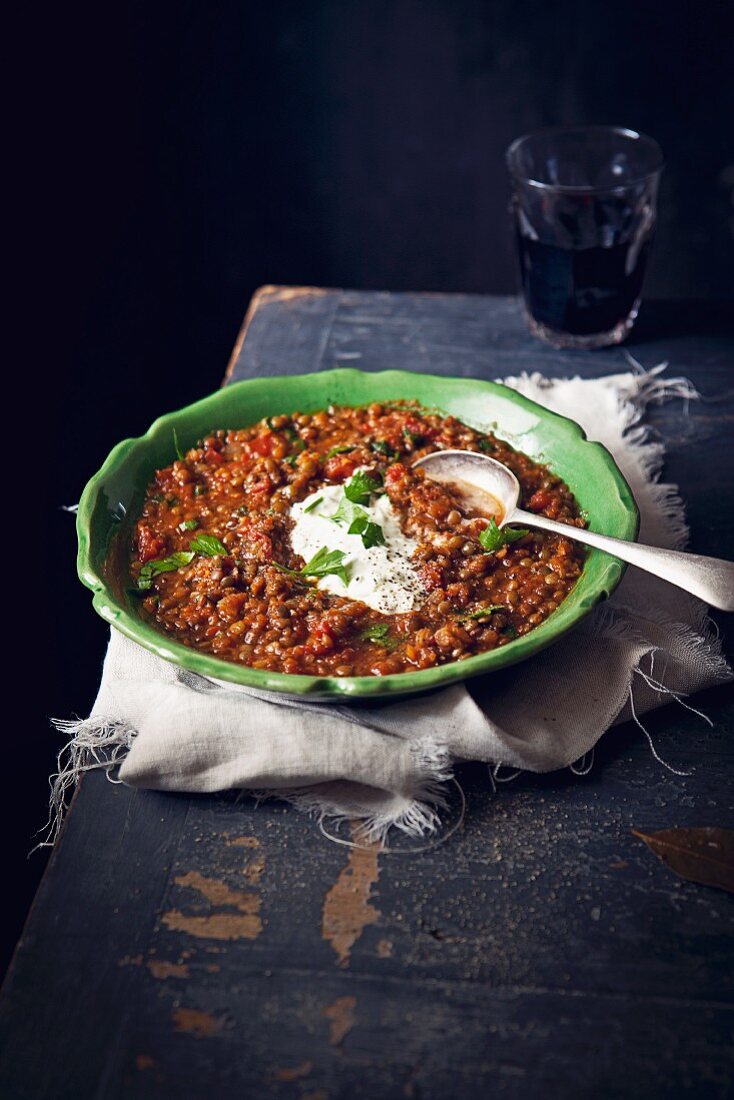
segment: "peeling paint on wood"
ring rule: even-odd
[[[311,1072],[313,1067],[312,1061],[307,1060],[294,1067],[285,1067],[274,1069],[272,1076],[274,1080],[282,1082],[290,1082],[298,1080],[308,1076]]]
[[[222,1021],[205,1012],[190,1008],[175,1008],[172,1014],[173,1023],[177,1031],[186,1032],[198,1038],[207,1037],[212,1035],[219,1031],[222,1025]]]
[[[147,964],[148,969],[155,979],[163,980],[171,977],[182,978],[188,978],[190,974],[188,965],[184,963],[174,963],[169,961],[154,959],[150,959]]]
[[[243,915],[227,913],[217,913],[206,916],[193,916],[187,915],[173,908],[162,916],[162,922],[170,931],[180,931],[196,937],[222,940],[255,939],[262,930],[262,923],[258,915]]]
[[[329,1044],[333,1046],[339,1046],[343,1041],[345,1037],[354,1027],[355,1019],[356,997],[348,995],[336,999],[335,1001],[324,1009],[323,1015],[330,1021]]]
[[[306,286],[292,286],[266,285],[259,289],[258,294],[261,304],[265,300],[276,302],[289,302],[303,298],[318,298],[326,296],[329,292],[322,288]]]
[[[259,849],[261,846],[259,839],[254,836],[244,835],[243,836],[225,837],[227,845],[235,847],[242,847],[252,849]]]
[[[243,870],[243,874],[249,883],[254,884],[259,883],[265,868],[265,860],[264,855],[258,854],[249,862]]]
[[[192,889],[200,893],[208,901],[214,905],[223,906],[232,906],[245,913],[251,914],[259,911],[261,900],[258,894],[233,889],[220,880],[207,877],[194,870],[186,874],[175,878],[174,882],[178,885]]]
[[[367,847],[350,848],[347,861],[334,884],[325,895],[322,916],[322,937],[329,941],[336,954],[341,967],[348,966],[352,947],[362,934],[366,926],[379,920],[380,912],[368,902],[372,886],[377,882],[379,875],[378,855],[381,845],[377,842]]]
[[[126,955],[120,958],[117,965],[120,967],[133,966],[139,966],[142,964],[143,958],[142,954],[138,954],[134,956]]]
[[[187,914],[175,907],[162,915],[161,921],[169,930],[180,931],[197,937],[222,940],[255,939],[262,930],[262,922],[259,913],[262,904],[260,895],[256,892],[237,890],[230,887],[224,881],[206,876],[193,870],[174,879],[176,885],[196,891],[210,903],[218,907],[218,911],[205,915]],[[228,908],[237,909],[237,913],[229,912]]]

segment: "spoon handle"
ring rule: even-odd
[[[563,524],[545,517],[517,509],[511,516],[510,523],[549,531],[601,550],[663,579],[689,592],[712,606],[725,611],[734,611],[734,562],[698,555],[646,546]]]

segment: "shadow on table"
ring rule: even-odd
[[[638,319],[626,346],[632,348],[640,344],[689,336],[720,337],[730,336],[734,347],[734,299],[728,300],[675,300],[643,302]]]

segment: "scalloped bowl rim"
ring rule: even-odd
[[[143,435],[122,440],[113,448],[97,473],[87,483],[80,499],[77,514],[78,555],[77,564],[79,579],[93,592],[93,606],[97,613],[125,636],[167,661],[231,688],[249,688],[297,698],[309,697],[329,702],[366,700],[423,692],[507,667],[531,656],[554,643],[579,624],[601,600],[610,596],[627,569],[620,560],[598,551],[589,551],[579,585],[592,558],[605,558],[597,584],[560,617],[573,591],[550,617],[529,633],[502,647],[460,660],[422,670],[378,676],[337,677],[273,672],[225,661],[176,641],[128,610],[93,564],[92,521],[107,480],[138,452],[145,450],[163,430],[172,430],[180,416],[213,408],[256,385],[277,387],[283,383],[308,383],[328,375],[331,380],[369,379],[377,389],[383,380],[423,380],[455,387],[480,388],[536,414],[541,422],[551,422],[596,456],[618,492],[621,528],[614,533],[619,538],[637,539],[640,515],[629,486],[606,447],[589,439],[577,422],[553,412],[503,384],[474,378],[457,378],[397,370],[367,372],[352,368],[336,368],[326,371],[248,379],[230,384],[188,405],[158,417]],[[354,404],[389,399],[375,394]],[[325,407],[317,402],[308,412]],[[213,420],[210,431],[218,426]]]

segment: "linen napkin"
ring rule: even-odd
[[[55,723],[70,734],[52,793],[52,812],[58,817],[66,790],[84,770],[99,767],[129,786],[170,791],[206,792],[239,789],[278,795],[321,817],[360,819],[365,835],[383,838],[392,826],[414,836],[436,830],[453,761],[476,760],[539,772],[563,768],[585,756],[610,726],[659,706],[733,677],[700,600],[631,567],[613,597],[553,647],[514,667],[436,692],[393,702],[349,706],[296,701],[248,689],[216,683],[169,664],[112,630],[99,693],[88,720]],[[505,379],[505,384],[581,424],[590,439],[601,441],[611,452],[631,486],[641,512],[640,542],[681,549],[687,537],[683,506],[675,486],[659,483],[664,448],[640,421],[648,404],[674,398],[690,401],[698,395],[686,379],[664,377],[665,364],[646,373],[629,358],[635,369],[599,379],[548,380],[537,374]]]

